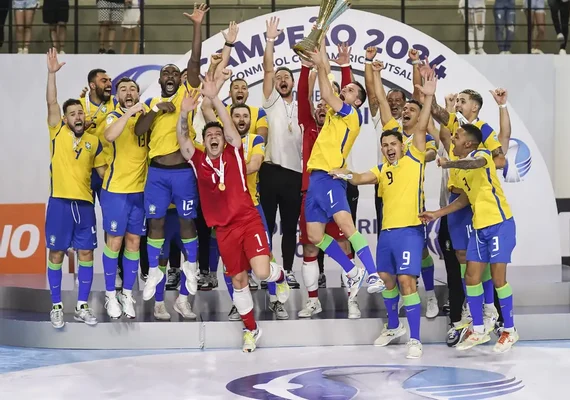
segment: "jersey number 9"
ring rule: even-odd
[[[406,266],[410,264],[410,258],[411,256],[409,251],[404,251],[402,255],[403,261],[405,261],[401,264],[404,266]]]
[[[393,182],[393,175],[391,171],[387,171],[386,173],[386,177],[390,180],[389,181],[388,185],[391,185]]]

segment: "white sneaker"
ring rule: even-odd
[[[17,54],[23,54],[23,49],[22,48],[18,48]]]
[[[23,50],[23,54],[27,54],[29,53],[29,49],[26,47],[24,47]]]
[[[186,287],[188,291],[191,295],[195,295],[197,291],[198,285],[198,268],[196,263],[192,263],[185,261],[182,265],[182,270],[186,277]]]
[[[435,318],[438,316],[439,312],[439,307],[437,299],[435,295],[431,295],[427,297],[426,312],[426,318],[431,319]]]
[[[229,322],[230,321],[241,321],[241,317],[235,306],[235,304],[230,311],[230,312],[228,315]]]
[[[406,328],[405,330],[404,325],[400,322],[398,327],[394,329],[388,329],[386,324],[384,324],[384,327],[380,335],[374,342],[374,346],[382,347],[386,346],[394,340],[402,336],[406,333]]]
[[[384,281],[380,278],[378,274],[373,274],[368,276],[367,282],[369,286],[368,285],[367,291],[371,294],[381,292],[385,290],[385,285]],[[351,298],[352,296],[352,290],[351,292]]]
[[[489,309],[485,309],[484,311],[483,318],[485,333],[489,334],[494,331],[495,325],[499,317],[499,315],[496,309],[493,304],[493,307]]]
[[[149,272],[145,284],[143,291],[143,301],[147,301],[153,298],[156,292],[156,288],[163,278],[165,274],[157,267],[153,268],[149,268]]]
[[[348,319],[360,319],[361,317],[361,312],[359,308],[359,306],[356,300],[349,300],[348,303]]]
[[[559,51],[559,55],[566,55],[567,53],[565,49],[560,49]]]
[[[490,338],[489,334],[484,333],[480,333],[473,331],[468,331],[463,341],[456,345],[456,349],[460,351],[471,349],[472,347],[489,342]]]
[[[407,343],[407,348],[408,350],[406,358],[409,359],[416,359],[421,357],[423,353],[423,347],[420,341],[416,339],[410,339]]]
[[[253,352],[256,348],[256,344],[262,334],[262,329],[258,326],[254,331],[250,331],[246,329],[242,330],[244,331],[243,340],[243,346],[242,348],[243,352]]]
[[[564,35],[562,33],[558,33],[557,36],[557,40],[561,42],[565,41],[564,40]]]
[[[308,318],[321,312],[322,312],[322,307],[320,301],[317,297],[313,297],[315,298],[308,298],[304,308],[298,312],[298,317],[303,318]]]
[[[66,53],[62,50],[60,50],[59,53],[61,55],[65,55]]]
[[[469,53],[467,54],[473,55],[477,54],[477,50],[473,49],[470,49]]]
[[[276,283],[276,292],[277,300],[282,304],[286,303],[290,295],[291,288],[286,278],[284,281],[280,283]],[[280,271],[283,271],[282,267]]]
[[[481,55],[485,55],[487,54],[483,48],[479,48],[481,49],[477,49],[477,54]]]
[[[352,278],[347,277],[347,281],[346,286],[349,293],[349,300],[355,300],[359,290],[364,282],[364,278],[366,273],[365,267],[358,267],[356,276]]]
[[[531,54],[544,54],[543,51],[537,48],[533,49],[531,49]]]
[[[83,304],[80,308],[81,309],[75,309],[74,319],[77,321],[83,322],[88,325],[93,326],[97,324],[97,320],[93,314],[92,311],[87,304]]]
[[[108,316],[112,319],[118,319],[121,317],[122,313],[122,308],[116,296],[111,297],[107,296],[105,298],[105,308],[107,311]]]
[[[510,350],[515,343],[519,340],[519,336],[516,330],[513,332],[503,331],[500,338],[495,345],[493,350],[497,353],[504,353]]]
[[[182,316],[183,318],[188,319],[196,319],[197,315],[193,312],[191,306],[188,302],[188,301],[178,298],[175,303],[174,306],[174,310]]]
[[[165,302],[155,302],[154,309],[154,317],[159,320],[163,320],[166,321],[171,319],[171,315],[168,312],[165,306]]]
[[[63,328],[65,325],[63,310],[63,307],[60,305],[55,305],[57,306],[53,306],[52,310],[50,312],[50,319],[51,323],[54,328],[59,329]]]
[[[275,315],[277,320],[285,320],[289,319],[289,316],[287,310],[286,310],[281,302],[277,300],[278,301],[272,302],[270,302],[269,307],[269,308]]]
[[[123,312],[126,317],[130,319],[134,319],[136,316],[135,307],[133,306],[137,303],[136,302],[132,296],[132,294],[127,294],[121,293],[119,300],[122,306]]]

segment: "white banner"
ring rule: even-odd
[[[1,132],[0,163],[3,172],[0,203],[45,203],[48,197],[49,165],[48,137],[46,127],[45,82],[46,76],[45,55],[14,56],[0,56],[0,86],[6,94],[0,100],[4,115]],[[357,80],[363,81],[362,76],[365,46],[379,47],[378,57],[386,66],[383,76],[389,89],[396,87],[412,92],[411,65],[406,61],[409,47],[415,47],[439,65],[438,97],[441,104],[445,94],[471,88],[480,92],[485,100],[481,117],[498,130],[498,109],[488,90],[495,87],[463,58],[432,38],[404,24],[378,15],[350,9],[334,23],[328,34],[327,51],[336,56],[336,43],[347,40],[353,48],[353,67]],[[543,159],[527,129],[511,105],[510,110],[513,129],[513,138],[508,156],[510,166],[503,186],[516,218],[518,245],[513,256],[513,265],[551,265],[560,263],[560,245],[556,207],[550,178]],[[300,63],[290,48],[310,30],[318,10],[317,6],[276,12],[241,23],[238,40],[232,52],[231,66],[235,77],[244,77],[250,85],[249,104],[261,105],[262,60],[265,41],[263,33],[266,19],[273,15],[278,16],[284,33],[276,41],[275,64],[286,66],[298,73]],[[97,55],[61,56],[67,63],[58,74],[58,97],[61,105],[65,99],[78,96],[86,81],[88,70],[100,67],[106,69],[113,80],[127,75],[137,80],[143,92],[142,99],[159,94],[158,71],[163,64],[175,61],[183,69],[190,53],[182,57],[165,55],[141,56]],[[367,170],[376,164],[377,144],[368,109],[365,104],[363,129],[353,148],[354,168],[358,171]],[[357,227],[365,235],[374,253],[376,244],[374,196],[372,187],[361,187]],[[440,172],[432,162],[426,173],[426,197],[429,210],[439,206]],[[203,42],[203,72],[207,67],[207,58],[223,46],[224,39],[220,33]],[[436,252],[436,225],[430,231],[432,252]],[[280,232],[274,236],[276,257],[280,256]],[[96,256],[96,270],[101,271],[99,250]],[[500,65],[496,57],[489,57],[489,63]],[[103,244],[103,234],[99,231],[99,241]],[[229,93],[226,86],[221,93]],[[297,258],[296,269],[301,264]],[[521,76],[522,83],[528,76]]]

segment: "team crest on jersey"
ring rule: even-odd
[[[104,114],[105,113],[107,112],[107,107],[106,106],[102,106],[101,110]]]
[[[152,204],[150,205],[149,206],[149,214],[154,215],[156,212],[156,206]]]
[[[112,232],[116,232],[117,227],[117,223],[116,221],[112,221],[111,224],[111,230]]]
[[[55,245],[56,240],[56,236],[55,235],[51,235],[49,239],[50,241],[50,245],[53,245],[51,246]]]
[[[113,116],[111,115],[109,115],[106,120],[107,125],[111,125],[113,121]]]
[[[91,143],[87,142],[85,144],[85,148],[87,151],[91,151],[92,145],[91,147]]]

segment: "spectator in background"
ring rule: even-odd
[[[10,0],[0,0],[0,49],[3,45],[4,41],[4,27],[6,19],[7,16],[10,8]]]
[[[100,54],[115,54],[113,48],[116,32],[116,25],[117,25],[123,22],[125,4],[125,0],[97,0],[99,28],[99,36],[100,48],[98,52]]]
[[[36,9],[39,7],[39,0],[13,0],[12,6],[14,10],[16,33],[16,40],[18,44],[18,54],[28,54],[30,41],[32,36],[32,24]]]
[[[570,5],[569,0],[547,0],[551,11],[551,15],[554,27],[557,34],[557,39],[561,42],[560,46],[559,55],[566,55],[566,47],[568,38],[569,26],[568,28],[570,13]]]
[[[122,33],[121,54],[125,54],[128,43],[132,43],[133,49],[133,54],[137,54],[139,49],[139,29],[140,19],[140,7],[139,0],[125,0],[125,10],[122,25]]]
[[[531,31],[533,31],[533,38],[531,46],[531,54],[544,54],[540,48],[540,42],[544,40],[545,32],[545,0],[523,0],[523,11],[525,11],[527,18],[531,25]],[[530,3],[530,10],[527,9]]]
[[[43,22],[49,25],[51,39],[54,48],[61,54],[65,54],[64,50],[66,39],[66,27],[69,15],[69,0],[44,0],[43,7]]]
[[[484,50],[485,32],[485,21],[486,9],[485,0],[459,0],[458,11],[462,17],[468,24],[468,32],[469,54],[487,54]],[[466,7],[468,12],[465,16]]]
[[[515,31],[515,21],[516,17],[515,0],[496,0],[494,7],[494,14],[496,34],[496,40],[499,48],[500,54],[511,54],[511,47]]]

